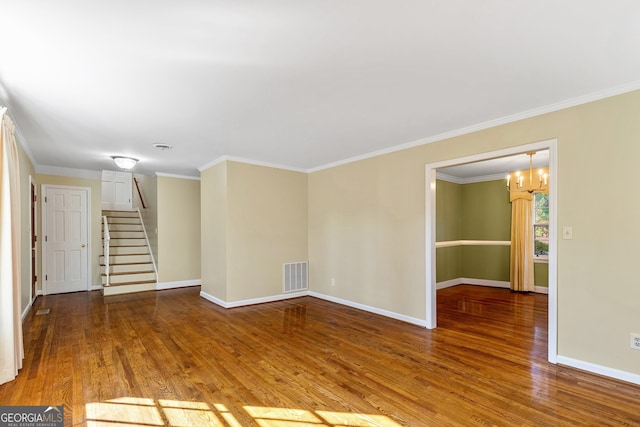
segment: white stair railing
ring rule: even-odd
[[[158,274],[157,267],[153,253],[146,230],[140,209],[141,208],[136,208],[138,215],[143,231],[146,243],[152,263],[154,271],[156,278],[156,282],[158,278]]]
[[[105,270],[106,280],[104,286],[110,286],[109,280],[110,268],[109,264],[110,264],[109,246],[110,244],[110,235],[107,218],[106,216],[103,216],[103,250],[105,266]]]

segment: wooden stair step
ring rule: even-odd
[[[116,283],[112,283],[108,286],[106,287],[124,286],[127,285],[146,284],[150,284],[158,282],[155,280],[147,280],[145,281],[136,281],[126,282]]]
[[[150,254],[147,252],[140,252],[138,253],[114,253],[116,254],[110,253],[111,258],[112,257],[133,256],[148,255]],[[103,254],[99,255],[103,257],[105,255]]]
[[[109,277],[105,273],[101,273],[101,280],[104,287],[108,279],[110,285],[114,285],[120,283],[126,283],[142,281],[150,281],[157,282],[157,277],[154,271],[147,271],[143,272],[121,272],[109,273]]]
[[[111,241],[115,240],[117,241],[112,243],[118,243],[117,240],[126,240],[139,239],[144,240],[144,234],[142,234],[143,237],[132,236],[120,237],[114,237],[113,234],[110,238]],[[104,242],[104,236],[102,239],[103,239]],[[138,243],[140,242],[135,242]]]
[[[154,271],[152,270],[148,270],[146,271],[140,271],[122,272],[110,273],[109,275],[110,277],[113,276],[130,275],[139,274],[145,274],[154,273]],[[104,277],[107,275],[104,273],[100,274]]]
[[[135,262],[119,263],[115,263],[117,264],[110,263],[110,266],[119,265],[117,266],[132,265],[138,265],[151,264],[151,261],[147,261],[149,262]],[[101,263],[100,266],[104,267],[107,264]],[[145,255],[147,254],[142,254]]]

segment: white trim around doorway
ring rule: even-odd
[[[41,241],[41,284],[41,291],[42,295],[47,295],[46,281],[44,276],[47,271],[46,266],[46,251],[44,248],[45,241],[43,236],[45,236],[47,231],[46,220],[47,222],[46,209],[46,204],[44,198],[47,194],[48,189],[58,188],[62,189],[84,191],[86,194],[87,208],[87,282],[86,291],[92,290],[92,271],[91,267],[92,263],[92,225],[91,220],[92,206],[91,187],[84,187],[49,184],[42,184],[40,195],[41,199],[40,203],[41,237],[39,237]]]
[[[436,283],[436,170],[441,168],[519,154],[539,150],[549,150],[549,173],[552,178],[549,184],[549,199],[550,203],[549,222],[549,252],[548,323],[548,360],[552,363],[557,363],[558,354],[557,349],[557,211],[558,170],[557,159],[557,139],[547,140],[484,153],[427,164],[425,168],[426,193],[425,198],[425,220],[426,310],[426,326],[430,329],[436,328],[437,324]]]
[[[39,236],[37,236],[37,230],[32,230],[32,224],[36,226],[38,218],[38,196],[39,198],[37,183],[31,173],[29,176],[29,217],[28,221],[30,255],[29,260],[29,277],[30,283],[29,288],[30,292],[29,301],[29,308],[33,303],[37,295],[37,290],[38,282],[41,282],[41,278],[38,274],[38,255],[39,257],[38,244]],[[35,233],[36,237],[35,254],[31,254],[32,237]],[[36,277],[35,294],[33,292],[32,282],[34,273]],[[36,196],[35,209],[32,210],[32,197]],[[36,260],[35,271],[31,260],[34,255]],[[30,193],[33,185],[34,194]]]

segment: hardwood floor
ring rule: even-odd
[[[224,310],[199,297],[199,287],[103,298],[98,292],[39,297],[24,323],[26,362],[16,381],[0,386],[0,405],[65,405],[65,425],[104,425],[321,426],[446,426],[451,425],[474,426],[640,425],[640,387],[547,363],[547,298],[543,295],[523,295],[504,290],[461,285],[438,292],[439,328],[433,331],[310,297],[228,310]],[[50,308],[50,315],[34,315],[40,308]]]

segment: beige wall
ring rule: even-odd
[[[227,302],[232,302],[283,294],[283,263],[307,260],[307,174],[285,170],[228,161],[214,166],[202,172],[201,179],[202,193],[202,291]]]
[[[101,216],[101,208],[102,186],[101,180],[97,179],[90,179],[38,174],[35,178],[39,186],[38,191],[39,196],[38,210],[40,217],[39,231],[41,228],[41,220],[42,208],[41,204],[44,199],[44,194],[42,190],[42,185],[55,185],[79,187],[89,187],[91,190],[90,213],[90,221],[91,225],[90,236],[91,236],[89,249],[90,265],[91,285],[97,287],[101,287],[101,275],[99,263],[99,257],[102,253]],[[38,250],[40,256],[38,269],[42,274],[42,239],[39,239]]]
[[[227,162],[228,203],[227,254],[228,301],[235,301],[281,294],[283,290],[283,263],[307,261],[307,174],[279,169],[234,162]]]
[[[640,199],[628,196],[623,183],[634,182],[640,150],[640,92],[634,92],[390,154],[316,172],[309,176],[309,251],[312,290],[425,320],[425,164],[556,138],[558,142],[558,226],[572,225],[574,233],[573,240],[558,240],[558,350],[560,355],[640,375],[640,352],[629,349],[629,332],[639,332],[640,288],[636,284],[637,243],[640,239],[637,214],[640,209]]]
[[[159,252],[157,260],[158,264],[158,282],[175,282],[199,279],[201,274],[200,237],[201,222],[200,215],[200,181],[197,180],[160,176],[157,179],[158,246]]]
[[[223,301],[227,301],[227,172],[227,163],[223,162],[202,171],[200,184],[201,188],[201,198],[200,202],[201,210],[201,291],[217,298]]]
[[[425,319],[425,220],[424,216],[425,196],[425,159],[416,158],[415,153],[405,151],[312,173],[309,177],[309,234],[310,282],[312,291],[417,318]]]

